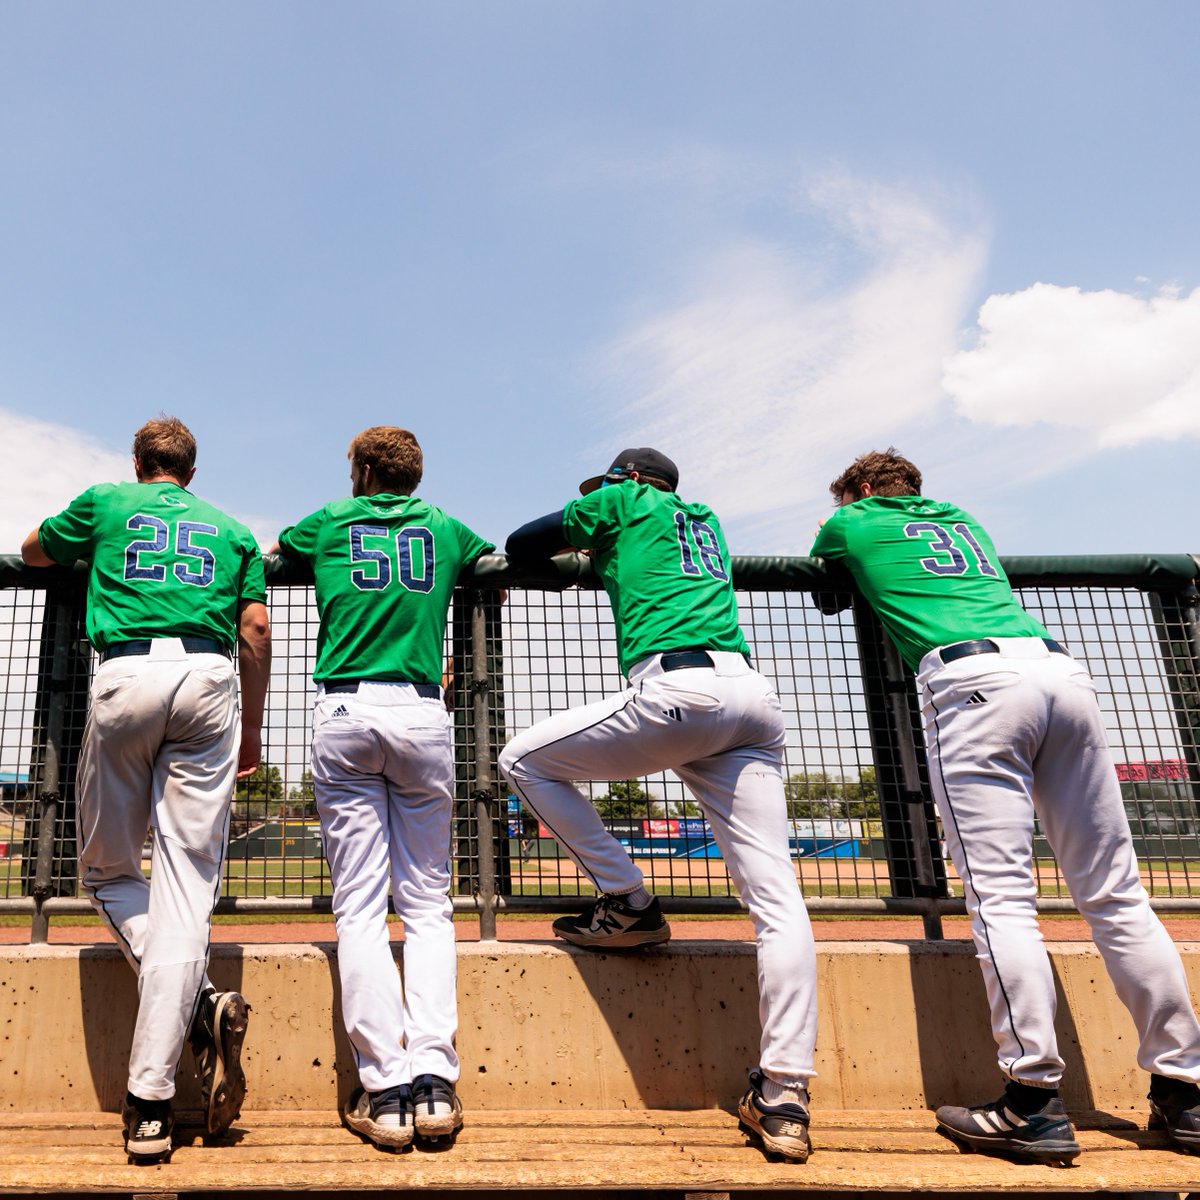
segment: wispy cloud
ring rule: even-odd
[[[620,395],[636,397],[613,422],[628,436],[659,444],[681,463],[683,493],[702,494],[728,523],[738,522],[746,548],[779,548],[794,531],[796,506],[824,502],[825,484],[848,456],[887,440],[943,403],[941,364],[957,348],[960,324],[984,265],[987,237],[981,220],[968,204],[828,173],[796,189],[796,214],[807,226],[804,251],[784,240],[736,234],[695,270],[685,297],[627,331],[605,350],[610,379]],[[810,237],[815,217],[824,236]]]
[[[130,454],[121,454],[74,429],[18,414],[0,407],[0,553],[17,553],[26,534],[46,517],[55,514],[82,490],[94,482],[128,480],[134,478]]]
[[[1094,447],[1128,446],[1143,441],[1200,435],[1200,288],[1185,296],[1170,288],[1148,298],[1110,290],[1086,292],[1078,288],[1038,283],[1017,293],[992,295],[979,309],[977,345],[953,355],[946,364],[944,386],[960,413],[973,421],[999,427],[1041,424],[1086,431]]]

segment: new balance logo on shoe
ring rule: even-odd
[[[971,695],[966,702],[967,705],[977,705],[987,703],[986,697],[985,697],[979,692],[977,691]]]
[[[332,712],[331,717],[345,717],[349,715],[347,710],[344,705],[340,705]]]

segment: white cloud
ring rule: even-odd
[[[1200,288],[1183,297],[1171,288],[1146,298],[1110,290],[1086,292],[1079,289],[1038,283],[1017,293],[992,295],[979,309],[978,344],[947,359],[943,385],[964,417],[993,426],[1029,427],[1036,422],[1085,431],[1095,447],[1126,446],[1151,439],[1171,439],[1200,435]]]
[[[621,411],[612,431],[615,443],[658,445],[681,464],[681,492],[704,497],[728,523],[737,521],[747,541],[780,550],[809,535],[795,529],[795,511],[800,503],[827,505],[825,485],[850,456],[881,444],[942,403],[941,363],[956,348],[961,319],[984,264],[986,239],[978,217],[953,218],[947,201],[831,173],[798,190],[796,219],[823,223],[822,250],[804,254],[785,241],[734,235],[695,272],[687,297],[630,329],[605,350],[615,393],[638,398]]]
[[[133,479],[133,471],[130,453],[118,453],[74,429],[18,414],[0,407],[0,553],[17,553],[26,534],[45,518],[59,512],[74,496],[95,482]]]

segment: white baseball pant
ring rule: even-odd
[[[1121,1001],[1130,1012],[1139,1035],[1138,1063],[1144,1070],[1183,1080],[1200,1081],[1200,1034],[1179,955],[1141,886],[1130,832],[1094,686],[1088,672],[1068,655],[1051,652],[1040,638],[992,638],[1000,652],[965,657],[944,665],[937,649],[924,656],[919,671],[931,783],[951,857],[962,881],[979,959],[983,970],[1001,1071],[1009,1078],[1034,1085],[1057,1088],[1064,1070],[1053,1028],[1056,1001],[1053,976],[1036,918],[1036,889],[1032,860],[1035,810],[1075,903],[1088,924]]]
[[[568,781],[576,779],[623,779],[672,769],[694,794],[710,824],[739,895],[748,908],[756,933],[762,1035],[759,1067],[784,1086],[804,1087],[812,1074],[816,1033],[815,952],[811,929],[790,856],[782,764],[785,729],[779,701],[770,684],[735,653],[709,651],[716,667],[662,672],[659,654],[641,661],[629,672],[629,689],[614,697],[552,716],[517,736],[500,755],[500,766],[523,801],[602,893],[625,894],[642,885],[643,875],[620,844],[605,828],[594,806]]]
[[[237,685],[232,662],[218,654],[187,654],[178,638],[154,638],[149,655],[113,658],[96,669],[80,760],[78,816],[82,886],[138,974],[139,1006],[130,1055],[128,1090],[142,1099],[161,1100],[174,1096],[177,1065],[206,975],[211,914],[219,893],[240,734]],[[153,859],[149,881],[140,867],[147,829],[153,829]]]
[[[355,1055],[361,1086],[372,1092],[409,1083],[416,1076],[430,1072],[454,1083],[460,1075],[454,1041],[457,1028],[456,951],[449,889],[453,770],[450,720],[441,698],[422,698],[410,684],[362,682],[355,693],[319,691],[314,710],[311,764],[315,796],[333,883],[342,1017]],[[403,988],[392,956],[387,921],[389,882],[396,912],[404,923]]]

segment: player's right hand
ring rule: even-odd
[[[244,778],[252,775],[259,765],[261,758],[262,746],[261,729],[254,729],[243,727],[239,754],[237,778]]]

